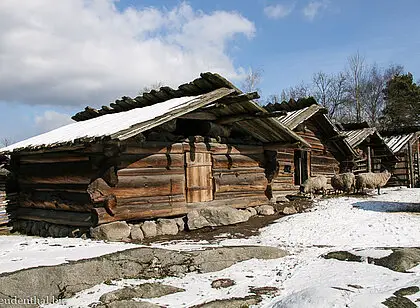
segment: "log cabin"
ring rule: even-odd
[[[273,198],[282,198],[286,195],[293,194],[308,177],[321,176],[326,176],[329,183],[331,177],[335,174],[352,170],[354,166],[354,160],[357,156],[355,152],[345,139],[345,138],[327,116],[327,110],[321,106],[317,104],[313,98],[308,98],[295,101],[292,99],[288,102],[265,105],[265,109],[270,112],[286,112],[285,115],[278,117],[279,121],[306,141],[311,147],[298,147],[291,145],[265,145],[266,151],[273,150],[272,159],[276,161],[277,167],[275,175],[271,178],[270,187]]]
[[[397,160],[392,176],[388,183],[389,186],[397,186],[420,187],[420,172],[419,168],[420,164],[420,127],[416,126],[411,127],[407,127],[394,130],[382,131],[381,133],[384,137],[385,142],[395,155]]]
[[[7,201],[6,196],[6,183],[9,172],[5,167],[7,163],[7,157],[3,156],[0,155],[0,231],[6,230],[9,222],[8,216],[6,210]]]
[[[396,157],[386,143],[384,139],[375,127],[370,127],[366,121],[361,123],[343,123],[337,124],[343,135],[345,135],[347,141],[357,154],[358,156],[355,161],[355,165],[353,171],[354,174],[365,172],[380,172],[386,170],[392,172],[396,162]]]
[[[38,221],[77,228],[86,228],[115,221],[138,221],[163,217],[181,216],[198,207],[224,205],[236,208],[243,208],[266,204],[270,197],[267,190],[271,169],[269,158],[274,153],[270,145],[291,145],[301,148],[310,147],[308,141],[278,120],[286,112],[278,111],[269,112],[252,100],[258,98],[258,93],[243,93],[225,78],[213,73],[202,73],[198,79],[177,88],[162,87],[133,98],[125,97],[99,109],[88,107],[71,118],[77,122],[3,148],[0,152],[11,156],[10,167],[16,179],[17,202],[7,210],[13,213],[13,221]]]

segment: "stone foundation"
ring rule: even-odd
[[[93,228],[81,228],[38,221],[20,220],[14,221],[12,232],[18,232],[24,234],[45,237],[90,237],[98,240],[115,241],[138,242],[158,236],[165,235],[175,235],[180,232],[198,229],[206,227],[213,227],[231,225],[247,221],[250,218],[257,215],[274,215],[276,212],[288,215],[303,211],[304,210],[294,206],[292,201],[285,203],[278,203],[274,206],[268,205],[258,206],[254,208],[240,209],[236,209],[229,207],[210,207],[200,208],[192,211],[185,216],[181,217],[166,219],[149,220],[135,223],[128,223],[124,221],[119,221],[100,225]]]
[[[87,228],[82,228],[71,226],[54,224],[46,222],[39,221],[19,220],[15,220],[12,224],[12,232],[18,232],[24,234],[45,237],[87,237],[89,229]]]

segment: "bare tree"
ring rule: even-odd
[[[321,71],[317,72],[313,76],[312,80],[314,88],[313,95],[316,100],[320,104],[324,107],[329,108],[331,88],[332,84],[332,77]]]
[[[362,103],[361,99],[362,85],[364,81],[365,75],[365,59],[358,52],[348,58],[347,80],[348,84],[348,90],[351,99],[354,105],[356,113],[356,122],[362,122]]]
[[[345,74],[341,72],[331,77],[331,82],[329,90],[329,116],[337,121],[341,121],[345,115],[345,109],[344,107],[348,101],[348,96],[346,86],[346,79]]]
[[[271,94],[273,95],[269,95],[266,100],[266,104],[272,104],[281,103],[281,99],[279,94]]]
[[[369,123],[374,126],[379,126],[379,120],[382,115],[383,110],[385,106],[385,101],[383,92],[386,86],[387,82],[395,76],[403,72],[403,66],[399,65],[391,65],[386,69],[381,68],[375,63],[369,68],[367,77],[365,83],[364,89],[362,97],[363,97],[365,112]]]
[[[250,68],[249,71],[241,85],[242,90],[245,92],[252,92],[257,91],[261,96],[261,90],[259,87],[260,84],[262,79],[263,70],[259,68],[257,69]]]
[[[143,95],[141,94],[149,92],[152,90],[159,90],[165,84],[161,81],[158,81],[154,83],[147,86],[144,86],[140,92],[139,91],[139,95]]]
[[[0,139],[0,146],[2,147],[6,147],[14,143],[13,139],[12,138],[4,137]]]
[[[305,83],[302,81],[301,83],[296,86],[293,86],[281,91],[281,101],[288,101],[291,99],[297,100],[300,98],[302,98],[310,96],[311,92],[310,85]]]

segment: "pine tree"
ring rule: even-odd
[[[420,125],[420,87],[413,81],[413,77],[411,73],[401,75],[397,75],[387,82],[387,86],[384,90],[385,100],[385,108],[383,112],[383,125],[388,128],[392,129],[393,128],[403,127],[407,126]]]

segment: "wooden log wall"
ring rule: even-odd
[[[19,219],[43,221],[59,224],[65,224],[75,226],[87,226],[92,223],[89,218],[93,207],[87,188],[96,171],[92,166],[91,160],[89,156],[85,154],[76,154],[72,152],[58,152],[56,153],[31,154],[15,157],[14,167],[16,171],[19,193],[15,204],[8,204],[8,211],[14,219]]]
[[[298,187],[294,183],[294,174],[295,170],[294,163],[294,148],[289,148],[287,149],[278,149],[277,155],[278,171],[277,175],[273,179],[271,185],[273,197],[284,196],[290,194],[294,194],[298,191]]]
[[[214,195],[214,200],[228,200],[240,198],[244,198],[243,208],[267,203],[268,199],[265,194],[268,182],[265,174],[264,163],[264,151],[262,146],[251,149],[250,147],[246,153],[242,153],[238,150],[236,154],[215,153],[212,155],[213,161]]]
[[[310,156],[309,160],[310,166],[310,176],[320,176],[322,175],[327,177],[329,183],[331,178],[334,174],[338,174],[340,170],[339,163],[332,154],[325,143],[325,141],[323,142],[318,129],[310,122],[305,122],[305,130],[296,133],[306,140],[311,146]]]
[[[237,208],[266,204],[268,200],[264,192],[267,188],[267,180],[264,167],[264,150],[262,146],[237,146],[215,143],[189,142],[171,144],[158,142],[137,144],[133,142],[122,145],[119,152],[111,149],[105,150],[99,146],[95,151],[64,152],[22,155],[15,157],[19,192],[17,205],[13,208],[14,218],[21,220],[34,220],[84,227],[119,220],[139,220],[184,215],[194,206],[209,205],[230,205]],[[201,153],[206,153],[206,172],[210,173],[211,185],[211,200],[191,199],[186,198],[188,188],[186,166],[194,167],[200,162]]]
[[[327,177],[329,183],[332,176],[339,173],[340,169],[340,164],[330,151],[325,143],[321,139],[319,130],[309,122],[304,122],[305,130],[295,132],[308,142],[312,146],[308,153],[309,175],[312,177],[321,175]],[[299,149],[292,148],[277,148],[277,154],[278,172],[272,181],[271,185],[273,196],[274,197],[284,196],[290,194],[298,193],[299,185],[295,185],[294,178],[295,167],[294,164],[294,152]]]
[[[127,143],[117,160],[117,183],[114,187],[106,186],[99,187],[104,196],[114,196],[116,204],[111,208],[93,208],[95,219],[97,224],[120,220],[136,220],[175,216],[186,213],[185,182],[185,164],[184,149],[182,143],[171,144],[167,143],[146,143],[141,146],[134,143]],[[100,197],[98,203],[104,200]]]

